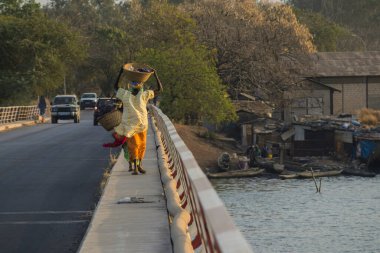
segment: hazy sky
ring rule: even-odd
[[[44,5],[47,4],[49,0],[35,0],[36,2],[42,4],[40,5]]]

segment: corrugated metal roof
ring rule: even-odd
[[[256,114],[259,115],[266,115],[273,112],[273,108],[263,102],[259,101],[239,100],[232,100],[233,104],[235,105],[236,111],[243,111]]]
[[[257,99],[255,97],[246,93],[241,92],[241,93],[238,94],[250,100],[254,101]]]
[[[319,77],[351,76],[380,76],[380,51],[370,51],[366,52],[320,52],[310,55],[313,62],[311,69],[307,70],[306,76]]]

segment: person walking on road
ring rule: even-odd
[[[144,83],[139,81],[129,80],[129,89],[126,89],[119,87],[119,80],[125,68],[121,67],[119,74],[114,86],[116,97],[122,101],[123,107],[122,121],[118,126],[114,127],[114,131],[112,135],[114,139],[113,143],[102,144],[105,147],[114,147],[122,145],[127,149],[129,158],[132,165],[132,174],[137,176],[138,172],[145,174],[146,172],[142,166],[142,161],[144,157],[146,148],[146,142],[148,126],[148,116],[146,107],[149,100],[157,96],[159,92],[163,90],[162,85],[154,69],[138,69],[139,72],[153,72],[157,82],[157,86],[155,90],[144,90],[143,87]]]
[[[46,108],[46,104],[45,97],[43,96],[39,96],[38,107],[40,112],[40,116],[43,116],[45,114]]]

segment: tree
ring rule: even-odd
[[[82,36],[87,47],[87,52],[88,56],[83,64],[72,74],[73,78],[72,82],[76,82],[76,91],[79,93],[92,91],[101,93],[103,95],[108,95],[112,93],[112,87],[116,77],[120,65],[129,58],[128,37],[128,30],[126,26],[126,16],[121,5],[116,5],[114,1],[110,0],[89,1],[87,0],[53,0],[51,8],[47,10],[50,16],[65,23],[69,26],[78,31]]]
[[[304,10],[310,10],[314,12],[319,13],[324,16],[329,20],[349,29],[353,34],[353,35],[344,39],[343,43],[355,46],[359,45],[366,50],[379,50],[380,46],[380,31],[378,28],[380,24],[379,14],[380,2],[375,0],[359,0],[361,1],[353,0],[290,0],[289,3],[295,7]]]
[[[89,65],[97,72],[93,75],[104,94],[111,94],[113,89],[113,84],[118,70],[123,63],[125,63],[128,56],[128,52],[127,35],[126,31],[119,28],[106,25],[96,27],[96,33],[93,37],[93,42],[91,46],[91,52],[88,61]]]
[[[313,41],[318,51],[326,52],[329,51],[361,51],[365,50],[362,42],[358,41],[355,37],[356,35],[349,30],[329,20],[321,14],[314,12],[306,10],[295,9],[295,13],[299,22],[305,25],[309,28],[310,32],[313,36]]]
[[[197,42],[194,32],[196,28],[194,21],[178,8],[170,4],[153,2],[141,12],[138,5],[134,6],[129,30],[131,37],[136,41],[132,44],[137,46],[134,59],[140,62],[148,63],[157,69],[161,80],[165,84],[161,99],[160,106],[167,115],[175,120],[190,123],[197,123],[201,121],[207,121],[217,123],[236,119],[234,108],[226,95],[226,91],[217,74],[212,52]]]
[[[161,49],[147,49],[140,52],[137,59],[142,62],[148,62],[157,68],[161,81],[165,84],[164,91],[160,100],[160,106],[167,115],[174,120],[192,124],[204,121],[216,123],[227,121],[235,120],[236,118],[233,106],[226,95],[225,87],[221,85],[220,80],[213,65],[204,58],[207,52],[203,47],[196,51],[189,47],[184,47],[180,51],[173,48]]]
[[[72,31],[66,26],[56,22],[47,18],[33,1],[26,3],[19,1],[9,1],[1,7],[0,24],[0,68],[0,96],[2,105],[16,104],[18,105],[28,103],[38,95],[44,94],[55,89],[62,84],[65,73],[76,66],[84,57],[83,48],[78,34]]]
[[[311,36],[306,27],[299,24],[290,7],[283,5],[259,5],[252,1],[210,0],[203,0],[193,4],[184,5],[186,9],[195,18],[200,29],[198,35],[200,40],[217,51],[217,66],[218,72],[224,82],[229,84],[229,92],[234,96],[243,91],[250,93],[274,103],[280,103],[284,91],[290,89],[296,85],[299,72],[308,65],[304,59],[307,54],[314,51]]]

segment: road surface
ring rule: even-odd
[[[81,114],[81,120],[79,124],[75,124],[72,120],[60,121],[56,124],[47,123],[0,132],[0,252],[5,253],[25,252],[29,253],[36,252],[76,252],[87,228],[93,211],[99,198],[100,184],[104,170],[108,166],[110,151],[102,147],[102,143],[111,141],[110,134],[100,126],[93,126],[92,110],[83,110]]]

